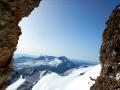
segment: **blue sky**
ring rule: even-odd
[[[101,46],[102,40],[102,34],[104,30],[106,21],[111,14],[112,11],[120,2],[119,0],[43,0],[38,8],[33,11],[29,17],[23,19],[19,24],[22,29],[22,34],[20,38],[16,53],[24,53],[36,55],[52,55],[59,56],[63,55],[72,58],[86,60],[98,60],[99,58],[99,50]]]

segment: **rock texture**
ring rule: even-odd
[[[91,90],[120,90],[120,5],[119,5],[113,10],[112,14],[109,18],[109,19],[106,24],[107,24],[107,26],[103,34],[103,41],[102,46],[100,52],[100,60],[102,68],[101,73],[101,74],[96,81],[96,82],[91,88]]]
[[[29,15],[33,9],[39,5],[39,2],[42,0],[0,0],[0,88],[1,88],[0,90],[4,90],[5,84],[4,84],[9,75],[12,70],[12,60],[13,54],[16,49],[16,48],[20,34],[21,34],[21,30],[19,26],[18,25],[19,21],[24,17]]]

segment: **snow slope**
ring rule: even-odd
[[[23,85],[21,84],[25,82],[25,79],[22,78],[22,75],[16,82],[9,86],[6,90],[17,90],[17,88],[21,85]]]
[[[61,76],[55,73],[54,73],[47,75],[40,80],[38,82],[32,89],[33,90],[82,90],[80,89],[85,90],[89,90],[90,88],[94,83],[94,81],[91,81],[90,77],[94,79],[99,75],[101,67],[100,69],[100,65],[97,65],[97,66],[85,68],[76,70],[72,72],[72,73],[67,76]]]
[[[96,79],[100,72],[101,68],[101,66],[99,65],[95,65],[97,66],[92,66],[84,68],[80,68],[71,70],[71,74],[70,72],[67,76],[63,75],[62,76],[57,74],[58,73],[49,73],[44,76],[34,85],[33,86],[32,90],[89,90],[90,88],[94,83],[95,82],[91,80],[91,78],[94,79]],[[19,87],[21,85],[21,80],[25,80],[21,78],[13,84],[9,86],[8,87],[6,90],[16,90],[15,86],[16,87]],[[22,83],[24,83],[23,81]],[[20,84],[18,84],[19,82]]]

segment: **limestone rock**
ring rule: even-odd
[[[1,89],[0,90],[4,90],[5,84],[4,84],[9,75],[12,70],[12,60],[13,54],[16,49],[16,48],[18,41],[19,37],[21,34],[21,30],[19,26],[18,25],[19,21],[24,17],[29,15],[33,9],[39,5],[39,2],[42,0],[0,0],[0,85]]]
[[[91,88],[91,90],[120,90],[120,5],[119,5],[113,10],[112,14],[109,18],[109,19],[106,24],[107,24],[107,26],[103,34],[103,41],[102,46],[100,52],[100,60],[102,68],[101,73],[101,74],[96,81],[96,82]]]

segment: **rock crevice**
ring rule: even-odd
[[[19,26],[18,25],[19,22],[22,18],[27,16],[31,13],[33,9],[39,5],[39,2],[42,0],[0,0],[0,87],[3,88],[5,87],[5,84],[4,84],[9,75],[12,70],[12,60],[13,54],[16,49],[16,48],[18,41],[19,37],[21,34],[21,30]]]

